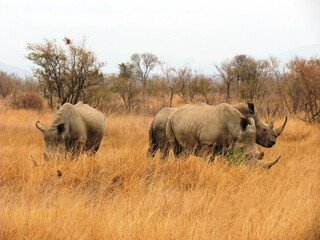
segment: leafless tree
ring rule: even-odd
[[[137,80],[141,81],[142,85],[142,93],[144,99],[145,95],[147,80],[151,71],[159,64],[159,61],[157,56],[151,53],[143,53],[141,54],[135,53],[131,55],[131,61],[132,69],[134,73]]]
[[[230,103],[231,99],[231,87],[232,83],[235,79],[234,69],[233,69],[231,61],[223,61],[220,66],[217,65],[215,66],[219,73],[221,77],[226,88],[226,102],[229,103]]]
[[[40,83],[48,90],[48,92],[56,94],[61,103],[64,104],[65,102],[76,103],[83,98],[83,93],[88,89],[99,84],[103,81],[103,75],[101,71],[102,66],[104,66],[105,62],[99,62],[93,52],[87,49],[85,37],[79,44],[75,43],[66,37],[64,40],[64,46],[59,45],[56,40],[46,40],[42,43],[27,44],[28,53],[26,57],[38,66],[33,69],[34,76],[38,78]]]
[[[111,87],[111,91],[115,93],[119,94],[123,101],[126,109],[131,110],[134,106],[134,98],[138,95],[139,91],[139,89],[136,81],[134,77],[133,76],[133,66],[129,63],[122,63],[118,65],[119,69],[119,73],[118,76],[114,75],[109,78],[109,80]]]
[[[12,73],[7,73],[3,71],[0,71],[0,93],[3,98],[4,98],[10,95],[11,94],[15,94],[21,85],[21,81],[22,81],[16,74]]]
[[[197,76],[197,91],[200,96],[202,96],[207,104],[212,104],[212,99],[209,98],[210,94],[213,92],[215,87],[214,86],[213,79],[209,77],[207,77],[202,74],[198,75]]]
[[[162,78],[169,91],[167,93],[169,96],[169,107],[172,107],[172,103],[175,92],[176,94],[177,83],[177,79],[175,75],[175,69],[171,66],[166,63],[161,63],[161,69],[163,76]]]
[[[188,101],[188,97],[190,101],[190,85],[192,77],[192,69],[189,65],[188,62],[181,67],[175,70],[175,71],[177,75],[177,93],[181,99],[182,99],[186,102]]]
[[[302,108],[305,114],[304,120],[311,122],[320,122],[320,58],[312,58],[308,60],[301,58],[296,57],[296,58],[290,61],[287,65],[288,70],[286,74],[286,77],[289,82],[295,86],[295,87],[301,95],[300,102],[301,100]]]

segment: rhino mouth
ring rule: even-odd
[[[276,142],[274,141],[270,141],[267,146],[267,148],[271,148],[274,144],[275,145]]]

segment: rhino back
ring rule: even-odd
[[[249,109],[248,104],[240,103],[237,104],[233,106],[233,107],[237,109],[243,116],[248,117],[254,117],[254,111],[251,109]]]
[[[166,141],[166,125],[169,117],[171,113],[175,112],[178,109],[174,108],[162,108],[155,117],[153,122],[152,125],[152,130],[154,135],[157,139],[159,141]]]
[[[77,103],[74,107],[76,111],[80,116],[86,128],[87,140],[88,147],[93,147],[98,141],[99,145],[103,137],[105,129],[105,118],[103,114],[99,111],[93,108],[88,105],[81,102]]]
[[[201,106],[197,105],[183,109],[179,109],[170,116],[170,122],[175,136],[177,140],[183,147],[191,150],[200,145],[215,145],[220,146],[230,144],[235,141],[240,132],[239,125],[241,116],[242,116],[240,112],[233,108],[228,104],[221,104],[215,107],[209,106]]]
[[[198,140],[198,136],[203,124],[202,120],[203,120],[205,115],[208,110],[202,107],[199,107],[195,105],[185,105],[174,112],[170,115],[169,119],[169,123],[171,127],[174,136],[179,143],[182,147],[187,149],[192,148],[197,144]]]

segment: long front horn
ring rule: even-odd
[[[287,117],[286,115],[284,122],[281,127],[280,127],[276,129],[275,130],[275,131],[278,137],[280,134],[281,134],[285,127],[287,122]]]
[[[281,155],[275,160],[270,162],[268,161],[257,161],[256,166],[257,166],[268,169],[270,168],[275,164],[276,164],[281,157]]]
[[[44,133],[45,131],[45,130],[42,125],[41,125],[39,121],[37,121],[36,126],[38,129]]]

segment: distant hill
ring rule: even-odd
[[[320,58],[320,44],[312,44],[314,45],[309,45],[300,47],[292,50],[280,53],[276,55],[282,63],[286,63],[290,61],[292,59],[297,56],[298,57],[307,58],[316,57]]]
[[[24,78],[27,76],[32,76],[32,72],[31,71],[26,69],[13,66],[7,64],[2,62],[0,62],[0,70],[1,70],[8,73],[14,73],[18,75],[19,77]]]

